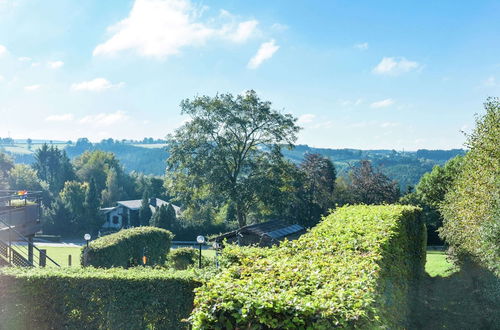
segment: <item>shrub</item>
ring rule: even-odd
[[[170,262],[175,269],[186,269],[190,266],[194,265],[198,257],[197,250],[192,248],[177,248],[172,251],[168,257]]]
[[[476,263],[494,273],[500,278],[500,147],[500,98],[489,98],[485,104],[486,114],[477,119],[474,132],[468,136],[466,145],[470,150],[464,157],[462,169],[452,187],[446,195],[441,210],[444,218],[444,222],[440,234],[450,246],[453,253],[461,261]]]
[[[81,258],[82,265],[106,268],[117,267],[128,267],[136,265],[143,265],[142,257],[147,256],[147,265],[161,265],[165,263],[165,258],[170,249],[171,243],[173,236],[169,231],[163,229],[151,227],[138,227],[122,230],[116,233],[102,237],[91,242],[88,248],[84,246]]]
[[[228,328],[261,329],[271,328],[278,329],[330,329],[335,327],[362,328],[403,328],[408,326],[411,311],[416,299],[419,280],[423,276],[425,259],[425,228],[418,208],[398,205],[374,206],[359,205],[341,208],[327,217],[316,227],[296,241],[285,241],[279,247],[266,249],[264,254],[256,251],[256,258],[237,252],[232,254],[234,264],[196,290],[195,308],[191,317],[192,326],[196,329]]]
[[[172,271],[147,268],[120,269],[99,269],[88,267],[83,269],[73,268],[20,269],[8,268],[0,269],[0,328],[13,329],[180,329],[188,326],[181,320],[188,317],[192,309],[194,296],[193,289],[200,285],[193,272],[185,271]]]

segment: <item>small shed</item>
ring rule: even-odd
[[[220,235],[215,238],[216,242],[221,243],[225,240],[230,243],[238,243],[241,245],[255,245],[263,247],[267,247],[278,244],[281,241],[285,239],[292,240],[296,239],[306,232],[305,228],[296,224],[288,224],[282,221],[276,220],[272,221],[245,226],[237,230]]]

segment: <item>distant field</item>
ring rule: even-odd
[[[32,150],[36,150],[33,147],[31,151],[30,149],[29,151],[26,146],[23,147],[14,145],[16,146],[4,146],[5,151],[16,154],[32,154],[33,152]]]
[[[151,149],[161,148],[166,147],[166,144],[132,144],[133,146],[146,148]]]

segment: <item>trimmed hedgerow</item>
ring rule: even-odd
[[[199,250],[189,247],[184,247],[182,248],[177,248],[172,250],[167,257],[169,266],[170,266],[178,270],[184,270],[194,266],[198,267],[199,261]],[[202,255],[202,267],[209,267],[212,263],[211,259]]]
[[[425,227],[420,216],[420,209],[410,206],[391,205],[371,206],[360,205],[340,208],[333,214],[327,217],[316,227],[296,241],[284,242],[278,247],[269,249],[264,253],[256,252],[256,259],[237,251],[231,251],[235,263],[196,290],[195,308],[191,316],[191,323],[195,329],[269,329],[330,329],[335,327],[360,328],[407,328],[419,281],[424,272],[425,254]]]
[[[143,264],[143,256],[146,256],[147,260],[146,265],[163,265],[170,248],[173,236],[171,232],[166,230],[154,227],[137,227],[119,231],[119,232],[102,237],[95,240],[90,243],[89,247],[82,247],[81,262],[83,266],[91,266],[103,268],[120,267],[129,267]]]
[[[181,320],[188,318],[193,306],[194,290],[200,283],[195,273],[187,271],[176,271],[137,267],[129,269],[99,269],[88,267],[81,269],[76,268],[26,269],[4,268],[0,271],[0,328],[9,329],[182,329],[187,327],[187,323]]]

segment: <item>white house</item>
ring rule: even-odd
[[[99,209],[106,219],[101,229],[104,230],[118,230],[122,228],[127,228],[131,227],[131,219],[138,217],[142,202],[140,198],[139,200],[118,201],[116,206]],[[157,207],[164,205],[168,205],[169,203],[163,200],[156,198],[150,198],[149,202],[149,206],[153,214],[156,212]],[[172,204],[178,218],[181,214],[180,207]]]

